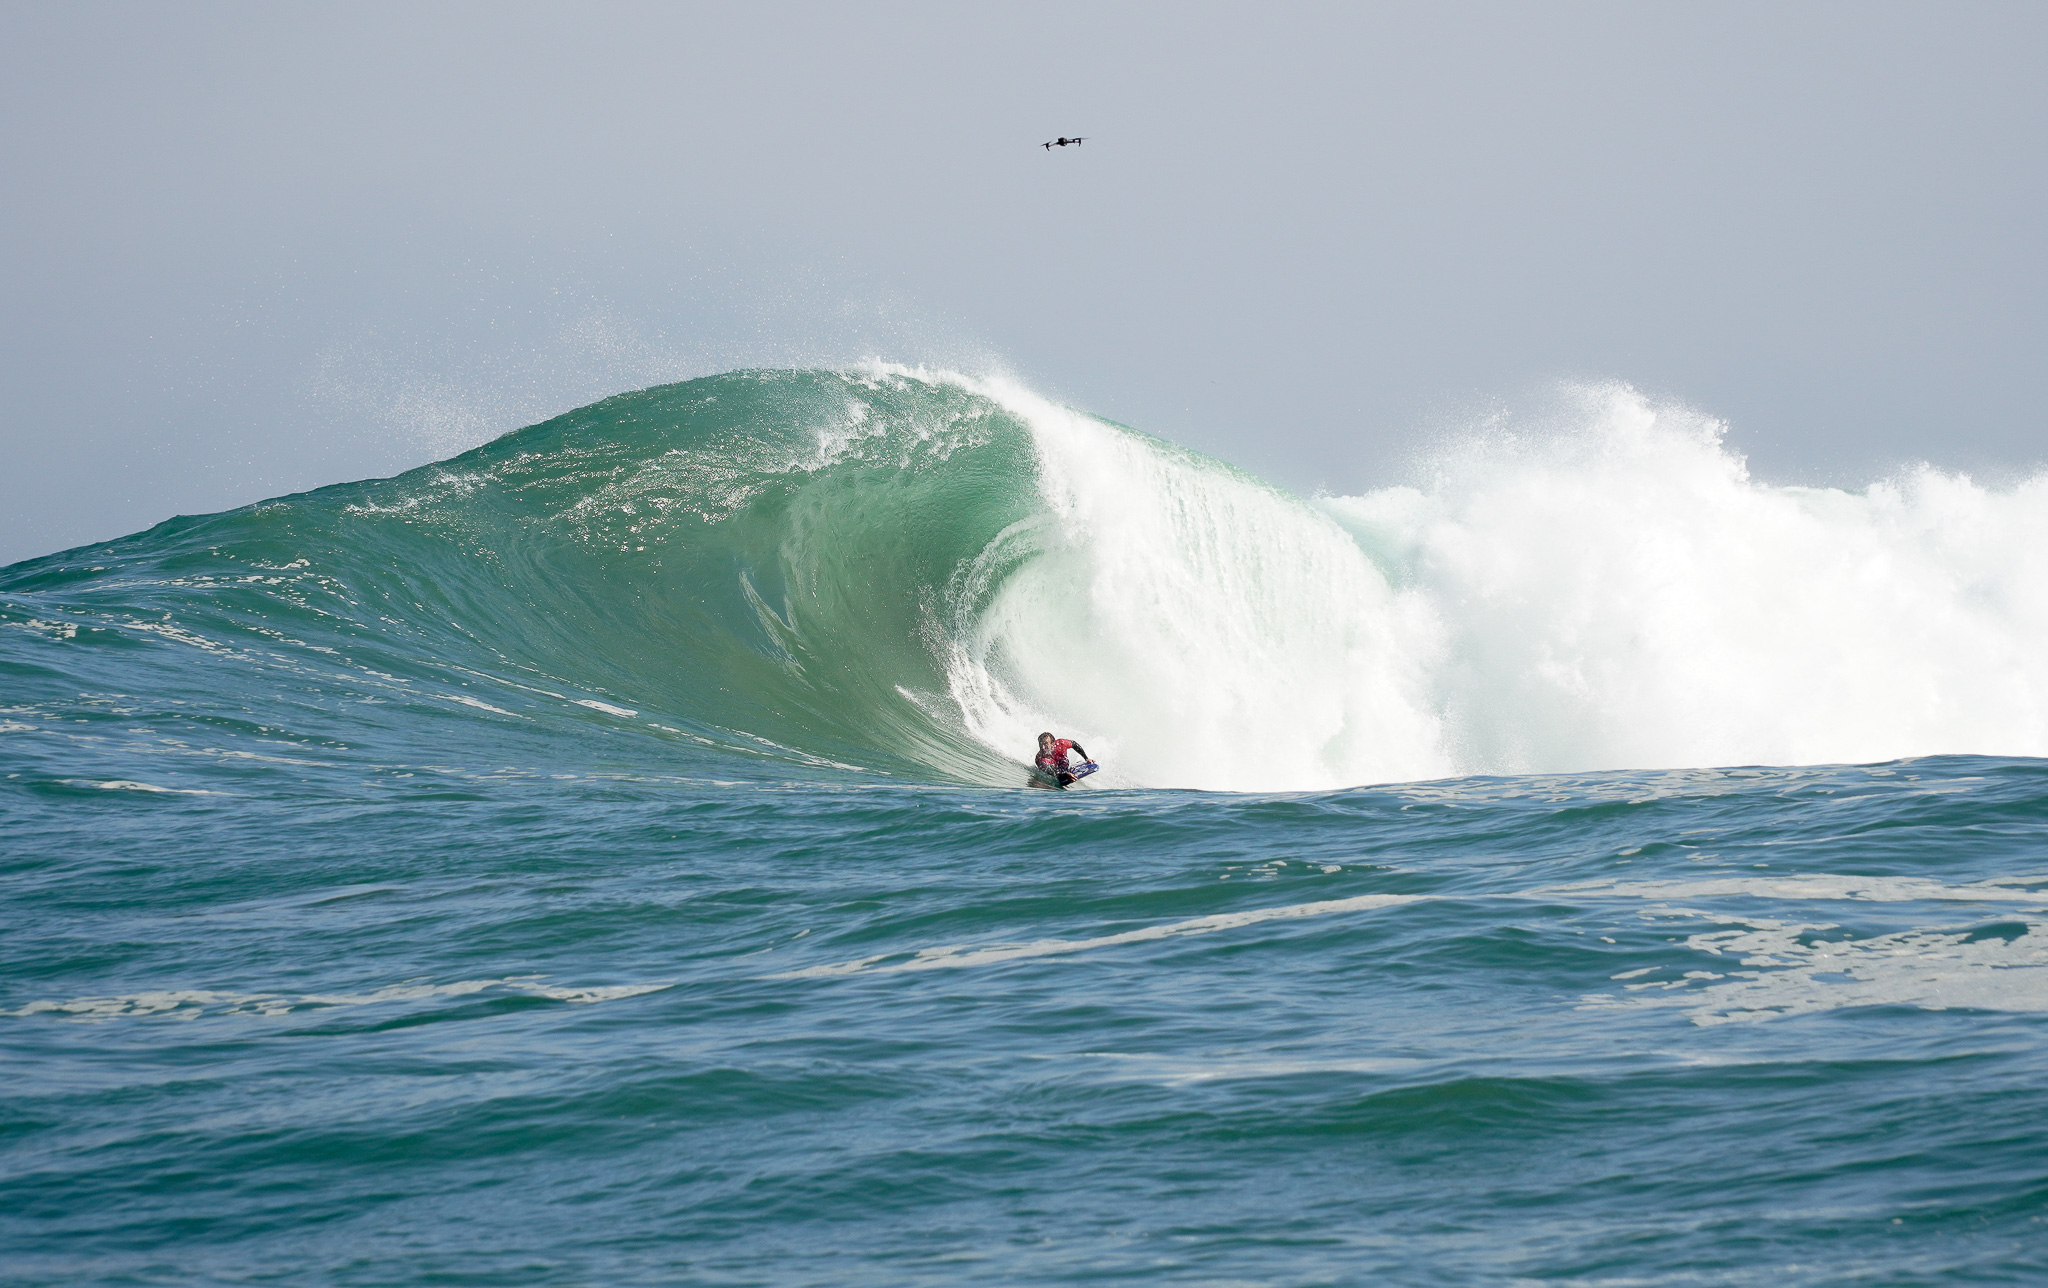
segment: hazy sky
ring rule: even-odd
[[[161,519],[414,465],[615,391],[741,366],[886,358],[1013,372],[1044,393],[1222,456],[1294,488],[1357,491],[1398,476],[1415,443],[1568,379],[1619,379],[1720,416],[1763,477],[1858,484],[1913,458],[1992,472],[2043,458],[2042,355],[2048,336],[2048,5],[1797,3],[1764,4],[1064,5],[0,4],[0,462],[0,562],[121,534]],[[1060,133],[1089,136],[1080,150],[1037,147]]]

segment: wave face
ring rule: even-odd
[[[0,576],[0,652],[19,720],[75,719],[174,740],[192,733],[329,747],[433,749],[570,742],[598,760],[664,758],[711,773],[852,773],[1014,786],[1039,728],[1074,735],[1110,768],[1094,784],[1295,791],[1449,775],[1722,764],[1860,762],[1945,752],[2048,756],[2048,477],[1997,490],[1929,468],[1858,492],[1761,485],[1722,444],[1719,425],[1617,388],[1586,391],[1562,428],[1476,439],[1438,457],[1428,486],[1305,500],[1197,453],[1052,404],[1010,383],[880,367],[853,372],[742,372],[618,396],[397,478],[326,488],[15,566]]]

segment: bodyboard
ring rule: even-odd
[[[1030,786],[1063,790],[1072,783],[1061,783],[1057,776],[1034,765],[1026,784]],[[1065,772],[1072,780],[1076,781],[1098,771],[1099,765],[1091,760],[1077,765],[1070,765]]]

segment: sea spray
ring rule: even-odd
[[[1615,386],[1577,390],[1568,416],[1538,433],[1491,432],[1451,443],[1425,462],[1426,484],[1305,502],[1204,457],[1042,402],[1015,388],[975,384],[1024,419],[1033,432],[1048,523],[1044,546],[973,624],[952,681],[973,732],[993,745],[1026,744],[1037,725],[1085,729],[1138,782],[1243,790],[1316,788],[1446,774],[1714,764],[1855,762],[1964,749],[2042,755],[2048,752],[2048,585],[2048,475],[1996,490],[1926,466],[1855,492],[1754,481],[1716,421]]]
[[[1399,585],[1421,588],[1446,633],[1433,685],[1462,772],[1515,772],[1627,766],[1860,762],[1962,750],[2020,755],[2048,753],[2048,561],[2048,475],[1998,490],[1925,466],[1856,491],[1759,483],[1723,441],[1724,426],[1685,409],[1654,404],[1629,388],[1580,390],[1575,421],[1529,437],[1495,433],[1440,453],[1428,484],[1323,501]]]

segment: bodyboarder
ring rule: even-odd
[[[1038,739],[1038,749],[1035,763],[1038,773],[1055,786],[1063,789],[1095,769],[1092,761],[1083,747],[1075,740],[1058,738],[1049,732],[1042,732]],[[1078,773],[1069,765],[1067,757],[1070,750],[1079,753],[1085,763]]]

